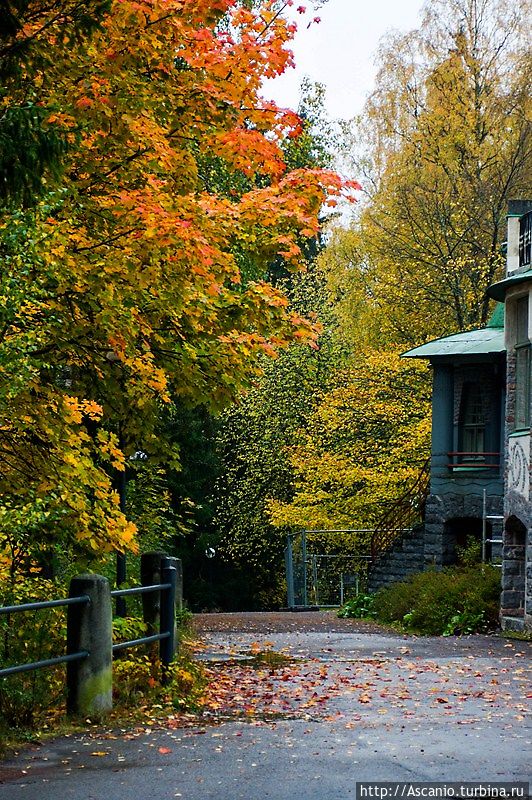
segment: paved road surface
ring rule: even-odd
[[[28,750],[0,767],[0,800],[167,800],[180,797],[192,800],[332,800],[355,797],[358,781],[529,781],[532,747],[528,713],[531,693],[529,644],[490,637],[466,637],[462,639],[419,639],[385,632],[374,626],[338,620],[328,613],[300,614],[197,615],[195,622],[205,644],[198,654],[213,672],[209,705],[203,718],[183,728],[177,719],[156,730],[114,731],[61,739],[42,747]],[[287,657],[285,664],[259,666],[244,659],[264,650],[282,651]]]

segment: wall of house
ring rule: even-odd
[[[503,514],[503,469],[494,470],[485,468],[473,469],[450,468],[451,459],[448,453],[457,451],[461,448],[459,428],[462,393],[465,383],[479,381],[481,386],[483,411],[486,423],[486,450],[499,452],[502,448],[501,423],[503,403],[503,374],[504,370],[502,358],[495,356],[488,362],[472,362],[434,363],[433,394],[433,416],[430,494],[426,504],[424,557],[426,565],[444,566],[456,562],[457,530],[467,530],[469,519],[471,534],[478,535],[480,521],[483,514],[483,494],[486,489],[486,514],[497,516]]]
[[[516,371],[515,343],[516,339],[516,300],[527,294],[529,299],[529,339],[532,339],[532,283],[516,287],[508,292],[506,300],[506,323],[505,334],[508,357],[507,362],[507,387],[505,457],[505,486],[504,513],[506,521],[503,539],[503,559],[501,605],[501,619],[504,629],[532,628],[532,523],[531,428],[515,431]],[[530,405],[529,416],[532,421],[532,390],[529,397]]]

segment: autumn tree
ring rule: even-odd
[[[316,335],[311,324],[289,309],[285,295],[259,277],[278,254],[298,266],[301,237],[316,237],[320,207],[342,189],[337,175],[317,169],[287,169],[280,145],[300,128],[296,115],[260,98],[261,79],[281,73],[292,59],[287,46],[293,31],[274,2],[255,9],[234,0],[146,0],[115,3],[88,37],[74,40],[59,16],[43,26],[41,16],[29,14],[15,38],[30,42],[22,70],[8,77],[2,100],[5,109],[17,105],[31,82],[34,103],[46,111],[46,124],[65,144],[62,182],[46,191],[46,169],[39,174],[45,193],[35,208],[7,210],[3,221],[1,289],[6,298],[2,313],[0,365],[2,376],[1,470],[0,487],[5,514],[4,541],[15,523],[34,518],[36,530],[55,529],[90,554],[130,546],[135,530],[120,510],[111,478],[139,448],[176,463],[178,454],[157,440],[158,410],[175,396],[182,402],[220,408],[251,378],[258,353],[272,355],[292,340],[312,342]],[[217,158],[227,171],[246,180],[241,191],[217,193],[202,172],[206,158]],[[49,543],[45,536],[25,535],[23,548],[16,536],[8,542],[20,552],[33,542]],[[243,282],[237,255],[244,252],[252,270]]]
[[[290,456],[295,473],[295,492],[290,502],[272,498],[269,508],[272,521],[276,526],[288,526],[294,529],[372,529],[389,506],[417,476],[428,454],[430,431],[429,389],[425,365],[402,362],[397,352],[368,351],[358,355],[352,367],[337,376],[335,388],[325,393],[290,448]],[[344,536],[344,546],[360,551],[368,548],[368,534]]]
[[[508,197],[529,195],[531,178],[530,101],[530,52],[526,43],[527,30],[524,4],[495,0],[442,0],[427,6],[423,23],[417,32],[391,35],[382,46],[377,84],[355,133],[367,144],[354,152],[367,195],[364,209],[349,236],[356,245],[355,267],[347,278],[356,295],[362,285],[370,303],[382,311],[390,337],[407,344],[444,333],[485,324],[489,311],[486,289],[503,267],[501,251]]]

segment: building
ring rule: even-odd
[[[532,201],[511,201],[509,205],[506,278],[491,286],[488,293],[492,298],[505,303],[505,346],[507,355],[506,380],[507,385],[504,445],[504,518],[502,566],[501,621],[503,628],[519,630],[532,627],[532,510],[530,444],[532,412],[531,372],[532,308],[532,266],[531,251],[532,229]]]
[[[497,537],[497,521],[502,523],[504,482],[503,471],[505,379],[504,307],[499,305],[486,328],[456,334],[432,341],[405,353],[403,357],[428,359],[433,369],[432,438],[429,491],[425,507],[424,534],[424,566],[444,566],[457,563],[457,548],[465,546],[470,536],[481,540],[484,524],[487,532],[489,558],[492,539]]]

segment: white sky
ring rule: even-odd
[[[290,14],[298,23],[298,31],[292,46],[297,66],[273,81],[266,81],[264,88],[264,96],[274,100],[282,107],[297,108],[301,80],[305,76],[326,86],[326,104],[327,116],[331,119],[350,118],[361,111],[366,95],[371,91],[376,70],[374,59],[380,38],[391,28],[406,31],[419,26],[423,0],[329,0],[318,12],[313,10],[311,0],[295,0]],[[307,30],[307,23],[318,15],[322,21],[318,24],[312,24]],[[300,5],[308,8],[304,15],[297,14],[296,7]]]

